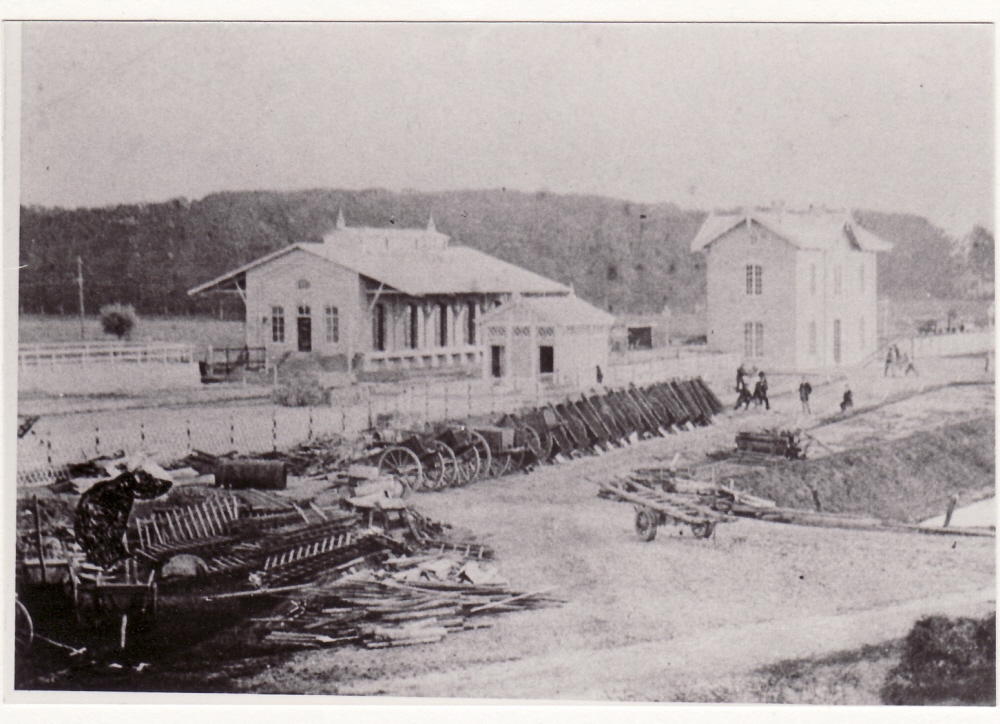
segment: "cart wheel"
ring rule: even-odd
[[[423,470],[419,458],[410,449],[394,446],[386,449],[379,458],[378,465],[381,474],[383,472],[394,475],[409,490],[418,490],[422,488],[424,483]]]
[[[691,527],[693,536],[697,539],[706,539],[710,538],[714,531],[715,527],[715,522],[707,521],[702,523],[694,524]]]
[[[435,452],[433,456],[434,468],[427,471],[427,477],[428,487],[434,490],[439,490],[456,484],[460,478],[460,473],[457,459],[452,448],[442,441],[435,441]]]
[[[496,455],[491,457],[489,472],[490,476],[494,478],[499,478],[509,472],[512,466],[512,457],[510,453],[504,452],[498,452]]]
[[[458,459],[458,481],[457,485],[463,486],[475,481],[478,477],[481,469],[481,459],[478,451],[475,446],[470,446]]]
[[[647,508],[641,508],[637,511],[635,524],[636,528],[636,533],[640,540],[647,542],[652,541],[656,536],[658,524],[658,517],[657,513]]]
[[[493,469],[492,460],[493,456],[488,443],[482,435],[474,430],[470,430],[470,434],[474,445],[479,454],[480,466],[479,475],[476,477],[481,477],[491,475]]]
[[[34,637],[34,629],[32,619],[26,607],[15,597],[15,651],[24,652],[31,648]]]
[[[533,427],[523,425],[518,428],[522,440],[518,442],[528,448],[541,463],[546,459],[546,450],[538,433]]]

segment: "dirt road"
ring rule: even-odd
[[[925,611],[972,612],[989,603],[995,582],[994,540],[806,528],[744,520],[718,527],[714,541],[693,540],[685,528],[663,528],[654,543],[641,543],[634,536],[632,507],[596,498],[598,482],[624,468],[668,462],[679,450],[689,457],[730,442],[739,421],[726,417],[715,426],[643,443],[635,447],[445,493],[421,495],[415,500],[422,511],[438,519],[459,522],[495,549],[504,574],[523,591],[556,585],[569,602],[562,607],[500,617],[493,628],[455,636],[433,646],[371,651],[349,649],[299,653],[281,667],[232,682],[237,691],[606,700],[668,700],[694,676],[709,679],[783,658],[827,652],[898,637]]]

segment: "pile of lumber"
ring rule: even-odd
[[[798,431],[785,430],[764,430],[760,431],[741,431],[736,434],[736,445],[737,453],[744,454],[753,454],[769,456],[777,456],[789,459],[799,459],[804,457],[803,447],[800,443]]]
[[[485,617],[505,612],[538,608],[560,602],[549,589],[524,593],[512,590],[491,565],[470,560],[453,552],[445,554],[421,554],[388,558],[378,569],[369,569],[326,585],[321,585],[286,600],[271,617],[255,620],[263,635],[262,642],[297,647],[317,647],[353,644],[372,649],[438,642],[450,633],[490,626]]]

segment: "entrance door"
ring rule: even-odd
[[[501,378],[503,375],[503,359],[504,347],[499,345],[493,345],[491,348],[491,373],[493,378]]]
[[[840,364],[841,360],[841,320],[833,320],[833,358],[835,364]]]
[[[301,352],[311,352],[312,348],[311,339],[311,312],[309,306],[300,306],[298,310],[297,324],[298,350]]]

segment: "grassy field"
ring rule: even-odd
[[[135,342],[172,342],[194,344],[199,352],[209,347],[241,346],[244,342],[244,325],[242,321],[222,321],[208,317],[177,317],[150,316],[140,317],[130,339]],[[71,342],[81,341],[80,317],[47,315],[21,315],[18,320],[18,339],[20,344]],[[87,316],[84,320],[83,340],[88,341],[113,341],[114,337],[103,333],[98,316]]]

